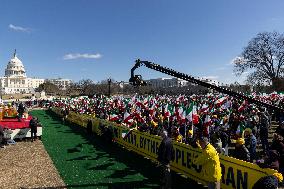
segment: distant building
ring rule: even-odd
[[[26,72],[23,64],[21,60],[17,57],[16,50],[15,51],[14,55],[12,58],[8,63],[6,68],[4,77],[0,77],[0,81],[1,93],[4,94],[26,93],[34,93],[34,89],[38,87],[40,84],[44,83],[44,79],[30,78],[26,77]]]
[[[52,83],[60,88],[60,89],[65,90],[66,90],[68,86],[71,86],[69,85],[73,82],[72,81],[71,79],[66,79],[59,78],[55,79],[46,79],[45,82],[49,82]]]
[[[156,88],[160,88],[177,87],[182,87],[190,85],[195,85],[190,82],[177,78],[159,78],[155,79],[145,80],[147,83]],[[209,79],[205,78],[195,78],[197,79],[210,84],[218,86],[219,84],[220,83],[216,80]]]
[[[145,80],[147,83],[156,88],[161,88],[176,87],[180,87],[185,86],[189,83],[188,82],[178,78],[159,78],[155,79]]]
[[[205,78],[199,78],[199,80],[200,80],[207,83],[217,86],[219,86],[219,82],[217,80]]]

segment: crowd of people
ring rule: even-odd
[[[168,134],[173,140],[191,145],[193,148],[198,146],[197,139],[201,137],[207,137],[209,141],[216,149],[220,153],[238,158],[245,161],[255,162],[264,167],[267,166],[283,172],[284,148],[283,140],[284,124],[284,113],[268,111],[265,107],[258,107],[245,101],[228,96],[219,94],[209,94],[207,95],[198,95],[186,96],[182,95],[176,96],[159,95],[149,96],[115,96],[109,97],[101,95],[96,95],[93,97],[79,97],[62,100],[56,100],[50,103],[50,106],[60,107],[64,112],[73,111],[82,114],[89,114],[95,117],[109,120],[140,131],[147,132],[156,135],[162,130],[166,130]],[[271,94],[264,96],[253,96],[257,99],[279,106],[283,104],[284,100],[283,95]],[[274,134],[272,145],[268,143],[270,125],[272,120],[278,121],[279,126]],[[260,143],[262,148],[262,153],[257,153],[257,147]],[[235,145],[235,150],[228,151],[230,145]]]
[[[97,118],[104,119],[120,124],[127,127],[132,130],[135,129],[155,135],[159,134],[163,137],[162,144],[159,149],[158,159],[162,165],[164,178],[168,177],[170,172],[169,163],[172,157],[168,149],[172,149],[172,144],[169,139],[190,145],[194,148],[203,148],[204,154],[194,161],[205,166],[209,164],[203,160],[208,158],[205,156],[212,156],[212,164],[216,166],[206,168],[207,172],[211,169],[214,174],[210,174],[212,178],[208,185],[211,188],[220,188],[221,169],[218,165],[219,159],[218,154],[228,155],[244,161],[253,162],[264,168],[271,168],[283,173],[284,161],[284,113],[266,109],[265,107],[259,107],[244,100],[221,94],[208,94],[206,95],[197,95],[187,96],[183,95],[175,96],[164,95],[142,96],[137,95],[131,96],[112,96],[96,95],[92,97],[83,96],[79,97],[62,99],[56,99],[52,101],[39,101],[13,104],[21,116],[24,111],[25,107],[39,106],[54,107],[60,107],[64,123],[70,111],[82,114],[87,114]],[[284,103],[284,95],[271,94],[269,95],[254,95],[254,98],[273,105],[282,106]],[[31,132],[32,132],[31,140],[33,141],[36,137],[36,128],[39,123],[36,117],[30,121]],[[269,132],[272,122],[279,125],[273,135],[272,142],[269,142]],[[163,182],[165,186],[170,185],[167,178]],[[257,147],[261,144],[262,149],[261,153],[257,151]],[[4,137],[0,128],[0,139]]]

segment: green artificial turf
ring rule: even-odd
[[[159,188],[159,168],[157,168],[155,164],[139,155],[122,148],[119,146],[112,143],[109,143],[98,136],[93,134],[89,134],[82,128],[78,126],[70,124],[63,125],[58,117],[49,111],[39,110],[34,110],[31,113],[39,118],[43,126],[43,132],[42,139],[44,146],[65,183],[70,188],[155,188]],[[202,187],[176,174],[173,174],[173,188],[187,188],[189,184],[193,188],[202,188]]]

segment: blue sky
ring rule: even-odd
[[[267,31],[277,31],[283,34],[284,26],[283,0],[253,0],[249,1],[245,0],[232,1],[224,0],[198,0],[194,1],[186,0],[173,1],[163,0],[76,0],[0,0],[0,75],[4,75],[4,70],[16,47],[18,56],[24,63],[28,76],[43,78],[53,78],[58,77],[69,78],[75,81],[82,79],[90,79],[98,81],[111,77],[119,81],[129,79],[130,70],[137,58],[154,62],[194,76],[215,78],[221,82],[230,83],[234,81],[243,81],[243,77],[236,78],[232,75],[233,67],[230,63],[235,57],[239,55],[250,39],[260,32]],[[168,76],[141,67],[138,72],[146,79]]]

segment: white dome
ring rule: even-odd
[[[16,56],[14,57],[9,61],[8,65],[11,64],[14,66],[23,66],[22,61]]]
[[[26,77],[26,74],[25,69],[22,62],[16,55],[15,53],[14,56],[9,62],[8,61],[7,68],[5,70],[5,76],[10,77]]]

